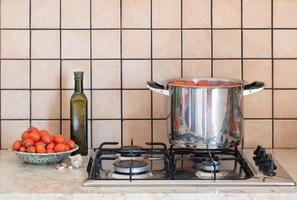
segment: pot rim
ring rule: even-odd
[[[248,84],[249,83],[243,80],[230,78],[222,78],[218,77],[214,78],[206,77],[184,77],[182,78],[178,78],[170,79],[163,81],[163,84],[168,86],[171,87],[191,88],[199,89],[218,88],[229,88],[238,87],[242,87]],[[205,81],[216,81],[227,82],[231,82],[235,84],[233,85],[227,85],[221,86],[223,85],[211,86],[197,86],[181,85],[177,85],[171,82],[178,81],[189,81],[198,82],[202,80]]]

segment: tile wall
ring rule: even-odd
[[[297,148],[297,1],[293,0],[76,0],[0,0],[1,12],[0,28],[1,48],[0,53],[1,91],[0,121],[1,133],[1,148],[8,148],[12,140],[19,136],[20,132],[31,124],[40,128],[46,128],[55,133],[69,134],[69,100],[73,90],[73,71],[81,70],[85,72],[85,91],[89,100],[90,147],[98,146],[103,141],[117,141],[121,144],[129,144],[132,137],[136,145],[150,140],[167,142],[165,112],[164,107],[166,100],[163,96],[150,93],[145,84],[147,80],[161,81],[165,79],[184,76],[225,77],[243,79],[248,81],[261,80],[266,83],[266,88],[263,92],[244,98],[245,136],[244,147],[253,147],[257,144],[275,148]]]

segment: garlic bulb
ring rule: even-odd
[[[79,154],[72,156],[69,157],[71,161],[71,165],[75,168],[80,168],[82,166],[83,160],[82,156]]]

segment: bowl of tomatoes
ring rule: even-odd
[[[15,140],[12,146],[13,151],[17,157],[26,163],[35,164],[50,164],[59,162],[70,156],[72,152],[75,152],[79,148],[74,141],[70,140],[66,140],[63,135],[55,135],[51,134],[46,130],[39,130],[35,127],[31,127],[22,133],[20,140]]]

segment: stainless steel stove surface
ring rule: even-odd
[[[214,150],[208,149],[194,149],[180,148],[172,146],[168,149],[164,143],[147,143],[147,148],[132,145],[119,148],[113,148],[119,143],[111,142],[108,143],[102,143],[99,148],[94,149],[90,158],[87,169],[88,175],[88,179],[82,184],[85,186],[134,186],[138,185],[149,186],[160,186],[197,185],[242,186],[292,186],[296,185],[294,181],[278,162],[273,159],[271,154],[267,153],[265,149],[260,146],[253,152],[248,153],[235,147],[232,149],[218,149]]]

